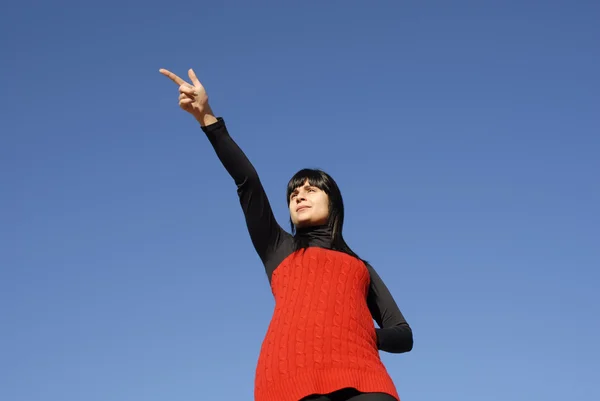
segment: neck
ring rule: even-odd
[[[330,226],[326,224],[322,225],[310,226],[296,228],[296,232],[295,237],[302,246],[311,246],[327,248],[331,248],[332,244],[333,232]]]

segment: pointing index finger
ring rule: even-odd
[[[180,86],[186,83],[184,80],[175,74],[165,69],[160,69],[159,72],[169,78],[178,85]]]

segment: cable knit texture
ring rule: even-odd
[[[294,253],[284,260],[273,273],[271,285],[275,300],[275,311],[263,342],[257,366],[255,382],[255,401],[297,401],[311,394],[323,394],[347,387],[353,387],[363,392],[385,392],[399,399],[393,382],[381,361],[377,347],[374,323],[366,302],[369,285],[369,272],[362,262],[344,253],[315,247],[311,247]]]

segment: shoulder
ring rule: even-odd
[[[274,244],[272,248],[265,256],[263,263],[270,283],[274,272],[287,258],[293,254],[294,250],[294,239],[292,235],[282,229],[279,240]]]

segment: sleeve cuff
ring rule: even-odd
[[[206,133],[208,133],[216,131],[221,129],[225,127],[225,123],[223,118],[221,117],[217,117],[217,122],[204,126],[201,126],[202,130]]]

